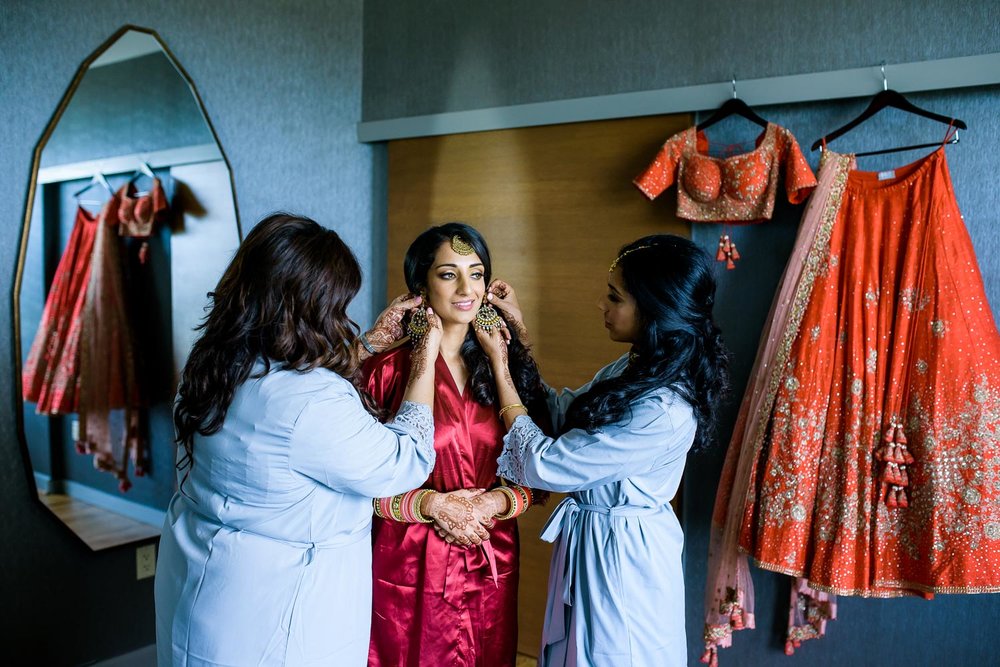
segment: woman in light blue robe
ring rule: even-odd
[[[434,464],[432,403],[434,368],[441,328],[431,312],[429,334],[416,349],[410,381],[402,406],[386,426],[377,421],[353,382],[361,353],[345,310],[360,286],[360,270],[348,247],[334,233],[309,220],[281,214],[265,219],[247,236],[213,294],[213,305],[186,365],[174,410],[179,446],[178,491],[170,503],[161,541],[155,588],[158,665],[183,667],[263,665],[366,665],[371,611],[371,498],[410,490],[426,480]],[[405,310],[418,302],[400,299],[381,315],[366,347],[386,345],[402,333],[399,323]]]
[[[717,403],[727,384],[727,357],[712,316],[715,286],[710,258],[688,240],[661,234],[641,239],[623,248],[609,271],[609,293],[599,302],[611,340],[632,344],[631,351],[598,372],[592,381],[576,391],[548,392],[557,438],[547,437],[526,413],[506,374],[505,351],[501,335],[482,333],[480,339],[489,341],[505,422],[509,430],[499,462],[499,475],[520,484],[570,494],[553,513],[541,536],[554,544],[539,666],[663,667],[687,664],[687,649],[684,624],[683,537],[681,527],[669,504],[678,489],[688,450],[710,439]],[[517,300],[507,283],[496,283],[492,301],[524,335]]]

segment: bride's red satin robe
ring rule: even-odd
[[[518,537],[516,520],[501,521],[490,532],[499,578],[496,586],[482,549],[449,545],[433,531],[432,524],[409,524],[373,518],[373,609],[369,665],[383,667],[420,667],[429,665],[488,666],[514,665],[516,655],[517,629]],[[467,488],[491,488],[497,485],[497,462],[505,431],[494,406],[482,406],[473,400],[469,386],[460,393],[444,359],[439,356],[435,363],[434,438],[437,460],[431,476],[422,487],[444,492]],[[410,367],[410,347],[404,346],[373,357],[364,366],[367,388],[378,404],[394,413],[403,397]]]

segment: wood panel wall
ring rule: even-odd
[[[596,302],[606,288],[607,270],[622,245],[649,233],[672,233],[690,237],[690,225],[675,218],[676,196],[670,191],[651,204],[630,182],[648,164],[666,138],[692,124],[687,114],[561,125],[394,141],[389,143],[388,220],[388,299],[405,291],[401,260],[414,237],[431,225],[457,220],[475,226],[486,238],[492,255],[494,276],[505,279],[516,287],[544,379],[553,387],[579,386],[590,379],[595,371],[627,350],[609,340]],[[522,653],[538,655],[551,547],[537,538],[558,498],[553,498],[547,507],[533,509],[519,519],[522,540],[519,610],[519,647]]]

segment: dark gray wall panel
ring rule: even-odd
[[[356,252],[367,276],[385,271],[373,248],[372,149],[355,142],[355,125],[360,119],[362,8],[361,0],[216,1],[178,0],[168,3],[109,0],[99,3],[12,1],[0,2],[0,147],[0,289],[7,305],[0,312],[0,377],[12,378],[14,361],[11,296],[33,150],[81,61],[126,22],[157,30],[196,84],[232,165],[244,232],[266,213],[281,208],[304,213],[337,230]],[[0,590],[5,601],[0,608],[5,660],[10,664],[74,665],[123,653],[153,642],[152,580],[135,580],[135,549],[129,547],[93,554],[30,496],[29,475],[16,434],[14,387],[10,381],[0,382],[0,549]],[[375,301],[385,300],[381,289],[374,297],[368,282],[351,312],[359,321],[368,321]]]
[[[696,0],[608,2],[604,0],[515,0],[510,2],[427,0],[420,2],[369,0],[365,3],[364,121],[717,82],[842,69],[897,62],[919,61],[1000,51],[1000,3],[984,0],[957,3],[940,0],[897,2],[793,0],[700,1]]]
[[[721,652],[722,665],[779,665],[795,659],[811,666],[973,664],[993,655],[977,626],[977,619],[1000,616],[1000,595],[942,595],[931,601],[912,599],[874,600],[839,597],[839,619],[827,625],[827,638],[805,642],[794,658],[785,658],[783,651],[791,578],[752,568],[756,591],[757,630],[736,633],[733,648]],[[724,411],[720,432],[723,444],[711,451],[691,456],[685,476],[683,500],[689,664],[699,658],[709,524],[722,462],[773,294],[793,244],[803,207],[777,205],[774,220],[757,226],[735,228],[742,258],[733,272],[720,270],[716,314],[732,353],[734,395]],[[995,115],[1000,88],[908,95],[916,105],[967,121],[971,130],[961,134],[961,143],[945,148],[960,208],[973,241],[995,319],[1000,312],[1000,199],[990,158],[1000,147],[1000,124]],[[837,150],[862,151],[942,139],[947,126],[887,110],[830,145]],[[829,103],[759,108],[759,114],[790,129],[806,150],[815,139],[848,121],[865,107],[867,99]],[[753,138],[758,128],[734,117],[708,130],[710,138],[723,144]],[[926,150],[860,158],[860,168],[867,170],[890,169],[913,161],[930,152]],[[721,230],[719,225],[693,224],[693,239],[707,250],[714,251]],[[806,153],[814,169],[819,153]],[[673,189],[663,196],[675,197]]]

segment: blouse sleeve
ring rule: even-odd
[[[817,181],[795,138],[788,130],[784,128],[783,133],[784,138],[783,147],[784,153],[785,185],[788,201],[793,204],[798,204],[803,202],[817,185]]]
[[[631,417],[621,423],[604,426],[593,434],[581,429],[573,429],[557,438],[549,438],[526,416],[519,416],[504,440],[504,448],[498,460],[500,475],[517,483],[555,492],[582,491],[648,472],[685,455],[693,442],[696,424],[691,408],[679,399],[652,393],[633,405]]]
[[[294,469],[333,489],[369,497],[389,496],[410,490],[422,484],[430,474],[435,461],[433,441],[433,417],[429,407],[420,403],[404,402],[394,418],[384,425],[380,423],[366,411],[356,393],[341,389],[311,401],[297,419],[292,436],[291,463]]]
[[[676,178],[677,167],[681,157],[684,135],[682,133],[673,136],[664,144],[652,162],[633,182],[649,199],[653,200],[673,184]]]

